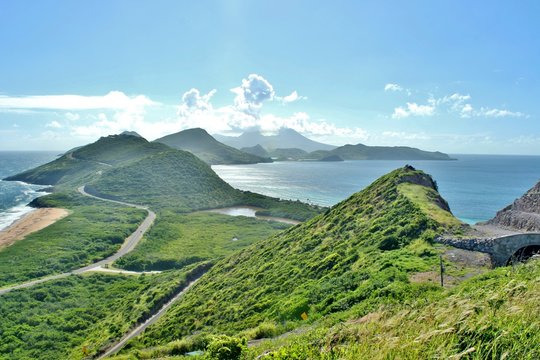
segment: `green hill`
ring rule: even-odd
[[[406,166],[382,177],[367,188],[309,221],[249,247],[221,261],[204,276],[194,288],[139,340],[138,347],[164,343],[199,332],[235,334],[241,332],[257,338],[262,326],[277,328],[277,333],[299,325],[302,312],[315,319],[348,309],[360,303],[365,314],[383,304],[423,296],[437,290],[436,285],[411,283],[408,278],[414,273],[432,271],[438,267],[438,250],[430,243],[437,233],[461,225],[448,210],[446,203],[437,193],[436,186],[430,176]]]
[[[265,162],[272,162],[269,158],[262,157],[245,152],[224,144],[216,140],[203,129],[199,128],[195,128],[186,130],[157,139],[155,142],[165,144],[173,148],[188,151],[194,154],[207,163],[212,165],[219,164],[249,164]]]
[[[240,149],[241,151],[254,155],[265,158],[271,157],[270,156],[266,149],[264,149],[261,145],[257,144],[257,145],[250,147],[244,147]]]
[[[125,165],[116,167],[106,172],[98,179],[87,186],[88,190],[109,197],[151,206],[155,208],[168,207],[182,211],[226,206],[238,203],[242,197],[242,193],[236,190],[219,178],[208,165],[204,163],[194,155],[185,151],[171,149],[151,155]]]
[[[112,166],[139,159],[151,154],[166,150],[168,147],[162,144],[157,144],[151,143],[143,138],[130,135],[112,135],[107,137],[103,137],[91,144],[76,148],[57,159],[51,162],[5,179],[9,181],[22,181],[30,183],[46,185],[61,185],[74,186],[92,181],[99,173],[109,170]]]
[[[345,160],[452,160],[449,155],[439,152],[434,152],[424,151],[416,148],[401,146],[390,147],[386,146],[367,146],[362,144],[352,145],[348,144],[329,151],[316,151],[306,155],[306,159],[321,159],[329,156],[336,155]]]

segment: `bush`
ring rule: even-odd
[[[247,349],[247,340],[244,338],[240,339],[235,337],[231,337],[224,335],[219,335],[221,336],[216,336],[211,339],[206,349],[206,355],[207,359],[216,360],[234,360],[241,359],[242,355]]]

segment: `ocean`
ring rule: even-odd
[[[409,164],[432,175],[439,185],[439,191],[448,202],[454,214],[467,223],[474,223],[492,218],[496,212],[512,202],[540,180],[540,156],[455,155],[456,161],[356,161],[334,162],[278,162],[267,164],[241,165],[221,165],[212,167],[217,174],[234,187],[280,198],[305,201],[326,206],[331,206],[345,199],[352,194],[363,189],[376,179],[394,169]],[[26,204],[44,193],[39,191],[46,186],[33,185],[17,182],[0,181],[0,231],[31,210]],[[0,152],[0,178],[4,178],[55,159],[59,152]]]
[[[0,230],[5,228],[28,212],[32,210],[27,204],[35,198],[45,193],[39,191],[47,186],[25,184],[27,183],[6,181],[0,180]],[[0,151],[0,179],[19,173],[23,171],[48,162],[56,158],[59,152],[6,152]]]
[[[331,206],[345,199],[354,193],[363,189],[379,177],[399,167],[409,164],[432,175],[438,184],[440,193],[448,202],[454,215],[463,221],[471,224],[492,218],[496,212],[514,201],[540,180],[540,156],[468,155],[452,155],[457,161],[374,161],[316,162],[278,162],[266,164],[242,165],[221,165],[212,167],[219,176],[236,188],[247,190],[285,199],[299,200],[326,206]]]

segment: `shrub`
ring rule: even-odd
[[[247,349],[247,340],[243,338],[230,337],[225,335],[219,335],[221,336],[216,336],[211,339],[206,349],[206,358],[213,360],[234,360],[241,359],[243,354]]]

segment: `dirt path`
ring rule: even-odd
[[[0,295],[4,294],[12,290],[26,288],[49,281],[66,277],[75,274],[80,274],[89,271],[93,271],[106,266],[112,263],[135,248],[138,243],[146,232],[151,227],[157,215],[154,212],[143,206],[97,197],[86,193],[83,185],[77,189],[81,194],[100,200],[119,204],[148,211],[148,214],[144,221],[139,226],[130,236],[126,238],[119,250],[114,254],[102,260],[92,264],[69,272],[45,277],[20,284],[0,289]]]
[[[158,319],[162,317],[169,308],[179,299],[203,276],[205,272],[204,272],[192,281],[175,296],[168,302],[157,312],[149,318],[142,324],[138,326],[127,334],[119,341],[111,347],[104,353],[96,358],[99,360],[113,355],[122,349],[128,341],[139,335],[149,326],[155,323]]]

